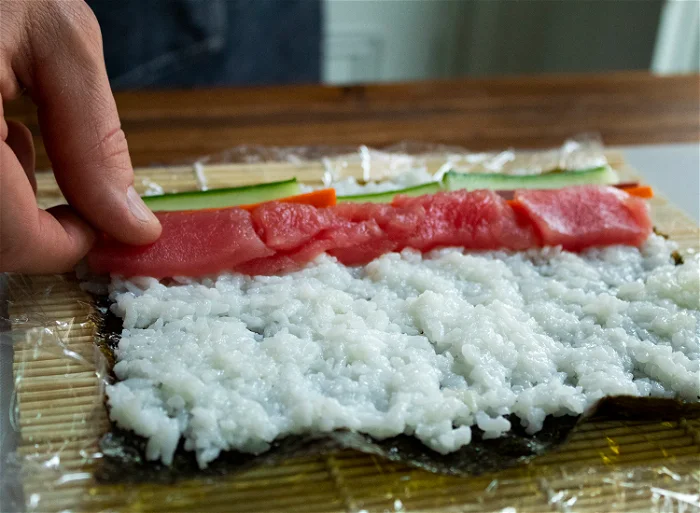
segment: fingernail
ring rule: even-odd
[[[138,219],[143,222],[149,223],[157,221],[156,217],[143,201],[133,186],[129,186],[127,193],[127,203],[132,214]]]

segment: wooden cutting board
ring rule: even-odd
[[[468,479],[436,475],[350,451],[322,457],[298,458],[275,467],[255,469],[237,476],[185,481],[174,485],[102,485],[95,482],[92,474],[101,457],[96,443],[109,424],[103,401],[101,378],[106,372],[104,361],[94,344],[93,303],[71,275],[30,277],[10,276],[10,315],[15,340],[13,364],[20,435],[19,455],[27,511],[235,512],[467,511],[501,511],[514,506],[519,511],[565,511],[596,512],[605,510],[638,511],[654,507],[679,509],[698,507],[700,482],[700,418],[686,418],[671,422],[635,421],[598,421],[585,423],[565,446],[524,466]],[[256,181],[273,181],[297,176],[301,181],[320,182],[324,169],[322,162],[282,163],[220,165],[203,169],[209,187],[233,186]],[[699,251],[698,227],[682,212],[658,196],[650,202],[656,227],[676,240],[683,251]],[[137,170],[137,185],[143,191],[155,182],[169,191],[197,189],[199,179],[190,167]],[[39,203],[46,207],[63,201],[51,174],[39,174]],[[608,154],[609,160],[625,180],[634,179],[635,171],[626,166],[619,154]]]

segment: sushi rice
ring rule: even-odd
[[[346,267],[324,254],[302,270],[285,276],[248,276],[228,274],[202,279],[177,279],[167,285],[151,278],[112,279],[113,312],[124,320],[114,371],[119,381],[106,387],[111,418],[120,426],[147,438],[147,458],[169,464],[181,438],[203,468],[227,449],[257,454],[269,449],[271,441],[290,435],[350,429],[381,439],[401,434],[411,434],[435,451],[446,454],[470,443],[475,428],[487,438],[500,437],[519,421],[531,434],[540,430],[547,415],[579,415],[605,395],[674,397],[696,402],[700,393],[700,270],[697,256],[676,267],[671,260],[672,244],[653,234],[643,248],[616,246],[576,254],[551,248],[512,253],[502,251],[473,253],[451,247],[424,255],[410,250],[385,255],[362,267]]]

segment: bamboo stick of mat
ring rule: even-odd
[[[13,364],[21,442],[18,450],[27,511],[242,512],[460,511],[498,511],[517,506],[518,513],[558,510],[589,513],[607,510],[634,511],[651,509],[690,510],[696,505],[700,476],[700,417],[668,422],[634,421],[597,421],[584,424],[564,447],[521,467],[476,477],[462,478],[436,475],[348,450],[324,457],[298,458],[274,467],[258,468],[236,476],[189,480],[173,485],[101,485],[91,475],[101,458],[96,442],[110,426],[103,403],[101,379],[106,369],[101,355],[94,345],[93,303],[71,275],[34,277],[12,276],[10,282],[10,315],[16,340]],[[275,180],[296,176],[313,182],[324,171],[322,162],[298,164],[283,163],[215,166],[203,169],[210,186],[235,186],[252,179]],[[658,196],[651,201],[656,228],[671,236],[685,250],[698,250],[698,226],[677,209]],[[137,183],[152,181],[167,184],[172,190],[195,189],[199,183],[191,168],[137,170]],[[39,200],[43,206],[62,200],[49,175],[39,175]],[[615,153],[608,158],[624,179],[632,179],[635,173]]]
[[[363,162],[356,154],[324,160],[289,162],[237,163],[219,163],[165,167],[136,168],[134,186],[140,194],[162,191],[168,193],[197,190],[203,185],[197,171],[204,175],[207,188],[232,187],[285,180],[295,176],[300,183],[315,185],[322,184],[327,172],[336,179],[351,177],[361,181],[370,173],[374,180],[407,169],[408,163],[404,155],[396,158],[383,157],[369,158]],[[481,162],[466,164],[464,156],[458,155],[449,156],[432,154],[417,157],[417,162],[424,166],[427,172],[433,174],[448,164],[457,169],[468,167],[477,172],[489,171]],[[64,201],[60,190],[52,173],[37,173],[38,188],[41,193],[38,198],[41,207],[48,208]],[[544,153],[536,152],[520,157],[517,153],[514,161],[502,163],[502,168],[505,172],[530,165],[556,166],[556,152]],[[606,158],[613,167],[622,165],[623,161],[620,152],[606,152]]]

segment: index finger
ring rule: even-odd
[[[65,0],[60,2],[40,2],[42,11],[34,15],[31,22],[34,26],[27,34],[30,53],[29,66],[20,66],[16,73],[28,88],[38,108],[39,122],[47,151],[59,186],[68,201],[90,224],[124,242],[134,244],[150,243],[160,235],[160,224],[133,189],[133,172],[125,136],[121,128],[116,106],[109,84],[103,58],[100,30],[92,11],[82,0]]]

